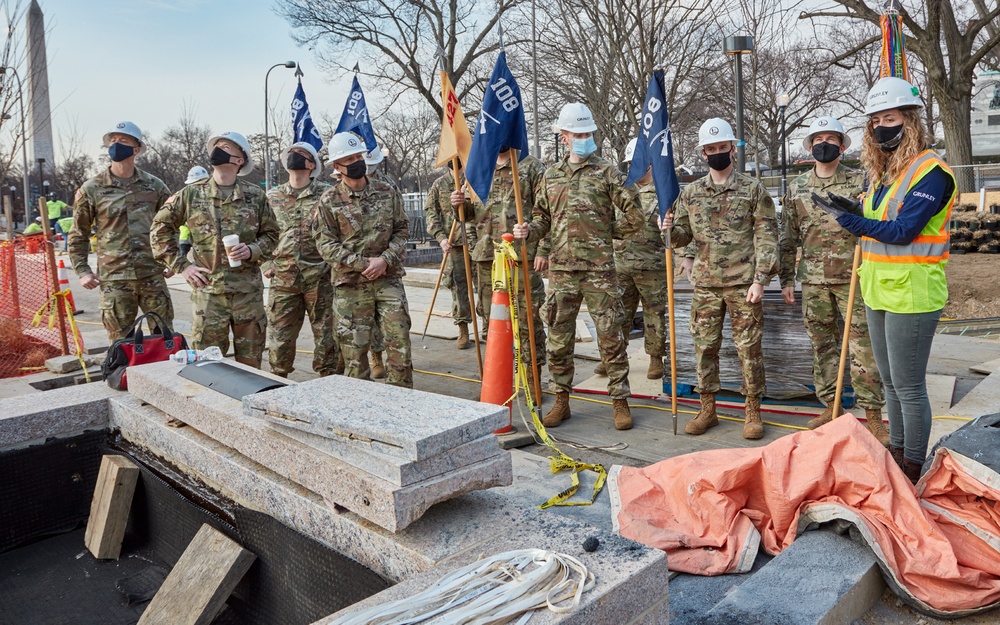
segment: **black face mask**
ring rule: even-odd
[[[290,152],[287,159],[286,163],[288,171],[301,171],[306,169],[307,158],[303,155],[297,152]]]
[[[812,155],[818,162],[825,163],[830,163],[837,159],[841,154],[840,146],[824,142],[812,145]]]
[[[345,176],[351,179],[360,179],[365,177],[367,173],[367,166],[364,160],[360,159],[346,166]]]
[[[135,148],[126,144],[118,143],[112,143],[109,147],[109,157],[114,162],[121,162],[133,156],[135,152]]]
[[[230,164],[232,156],[220,147],[215,147],[210,154],[210,163],[215,166]]]
[[[717,171],[722,171],[731,166],[732,162],[730,152],[723,152],[710,155],[707,156],[707,161],[710,168]]]
[[[903,124],[892,126],[875,126],[874,133],[876,139],[879,143],[880,148],[885,151],[893,151],[900,145],[904,133]]]

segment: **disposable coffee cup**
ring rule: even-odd
[[[240,243],[240,239],[239,235],[231,234],[223,237],[222,240],[227,256],[230,267],[238,267],[242,265],[241,261],[232,259],[229,255],[233,247],[234,247]]]

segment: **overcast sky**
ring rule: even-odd
[[[128,119],[138,124],[143,131],[158,134],[178,121],[184,105],[193,107],[197,121],[217,131],[234,130],[248,135],[263,130],[264,80],[269,66],[289,60],[300,62],[305,73],[303,84],[314,117],[327,110],[335,119],[343,108],[351,76],[322,77],[308,48],[299,48],[292,39],[290,25],[273,11],[273,0],[39,0],[46,21],[48,66],[56,157],[60,159],[60,133],[67,136],[75,127],[97,154],[102,136],[115,122]],[[294,70],[280,67],[270,72],[269,95],[273,106],[289,105],[295,89]],[[22,0],[25,9],[31,0]]]

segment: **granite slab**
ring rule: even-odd
[[[105,428],[108,424],[108,399],[119,393],[102,382],[72,386],[46,391],[43,396],[35,393],[19,397],[5,398],[0,405],[0,451],[41,442],[53,437],[73,435],[88,430]]]
[[[485,436],[507,424],[509,411],[503,407],[339,376],[329,376],[266,392],[244,398],[244,412],[249,416],[294,428],[366,450],[416,461],[424,460]]]
[[[290,438],[399,486],[408,486],[502,454],[497,437],[491,434],[456,447],[444,453],[435,455],[420,461],[412,461],[393,456],[368,451],[358,446],[343,443],[338,440],[324,437],[278,423],[270,423],[271,428],[280,435]]]
[[[167,361],[129,368],[130,393],[296,483],[380,526],[394,532],[401,530],[415,521],[433,505],[469,491],[510,484],[513,479],[510,456],[501,454],[409,486],[399,486],[365,472],[313,448],[276,433],[262,420],[246,416],[243,412],[241,402],[178,376],[182,365]],[[285,388],[297,388],[303,383]]]

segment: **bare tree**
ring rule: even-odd
[[[379,141],[387,150],[388,155],[383,166],[390,177],[396,181],[402,191],[422,191],[428,187],[440,134],[440,122],[438,116],[427,106],[422,104],[402,111],[390,111],[380,117],[376,130]]]
[[[970,131],[971,101],[975,70],[981,63],[995,61],[995,49],[1000,43],[1000,3],[975,0],[972,7],[964,2],[935,0],[927,3],[912,1],[904,3],[902,14],[908,52],[919,58],[926,70],[930,91],[938,105],[944,134],[948,160],[951,165],[967,165],[973,163]],[[872,36],[877,38],[881,11],[864,0],[834,0],[843,10],[825,9],[803,12],[801,17],[807,19],[846,19],[869,22]],[[959,179],[960,190],[971,191],[972,181],[970,176]],[[856,50],[850,49],[839,56],[849,58]]]
[[[498,44],[492,33],[503,14],[525,0],[499,0],[496,4],[464,0],[355,0],[348,2],[316,2],[312,0],[279,0],[277,10],[296,30],[292,37],[315,52],[329,71],[348,72],[357,62],[361,74],[375,79],[377,85],[391,90],[394,99],[409,91],[414,92],[440,114],[440,86],[434,87],[439,67],[434,56],[438,43],[444,47],[444,68],[450,75],[460,101],[465,103],[471,93],[480,99]]]
[[[59,136],[59,153],[61,157],[55,167],[54,185],[50,190],[56,193],[58,198],[71,204],[74,200],[75,191],[88,179],[95,174],[97,163],[85,147],[86,142],[76,119],[72,119],[66,130],[60,131]]]

